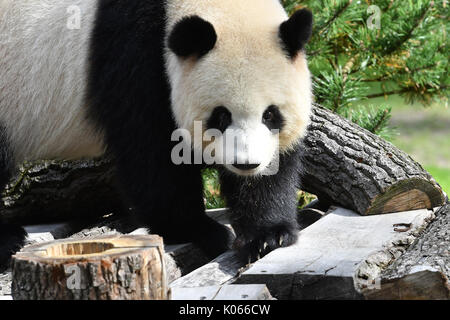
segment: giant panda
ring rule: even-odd
[[[289,18],[278,0],[34,0],[26,1],[0,0],[0,188],[4,187],[17,165],[27,160],[96,158],[108,152],[114,156],[122,192],[140,222],[154,233],[161,234],[167,243],[195,242],[212,258],[233,246],[233,236],[228,229],[205,215],[201,173],[206,164],[174,164],[172,152],[177,143],[173,138],[173,132],[182,129],[194,135],[194,123],[203,123],[202,130],[217,130],[224,134],[233,131],[240,141],[233,161],[215,165],[220,171],[222,191],[226,199],[235,233],[234,247],[244,259],[254,260],[277,248],[291,245],[297,240],[296,193],[299,184],[301,141],[308,125],[312,103],[311,82],[304,49],[312,31],[312,14],[303,8]],[[0,265],[5,266],[13,253],[22,246],[26,235],[21,227],[0,222]],[[67,26],[74,6],[80,13],[79,29]],[[276,173],[264,174],[276,157],[278,165]],[[205,146],[192,146],[192,152]]]

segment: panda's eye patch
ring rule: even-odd
[[[270,130],[281,130],[284,124],[284,119],[278,107],[274,105],[270,105],[266,110],[263,115],[263,117],[262,121],[269,129]]]
[[[214,109],[209,119],[208,120],[207,125],[208,129],[216,129],[222,132],[222,133],[226,131],[227,128],[231,125],[232,121],[232,114],[226,107],[220,106]]]

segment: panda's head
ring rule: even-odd
[[[168,46],[167,59],[168,73],[172,91],[172,111],[179,128],[188,129],[194,137],[194,124],[197,120],[203,123],[203,130],[217,129],[224,134],[219,139],[226,141],[235,140],[234,144],[223,143],[224,147],[220,152],[226,168],[239,175],[248,176],[264,174],[279,154],[287,152],[296,146],[305,133],[309,122],[312,99],[310,74],[307,65],[303,48],[311,36],[312,24],[312,14],[305,9],[298,11],[289,19],[278,1],[272,1],[278,4],[271,7],[266,5],[261,8],[254,6],[251,13],[238,11],[246,8],[225,8],[220,14],[212,10],[201,15],[191,15],[180,17],[169,27],[167,41]],[[255,5],[262,1],[250,1]]]

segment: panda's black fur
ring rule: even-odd
[[[232,238],[230,231],[204,214],[203,186],[201,176],[202,165],[174,165],[171,160],[171,151],[175,143],[171,142],[171,134],[176,128],[170,109],[170,88],[164,62],[166,8],[164,0],[141,1],[119,0],[100,0],[95,25],[92,36],[89,61],[90,69],[87,99],[89,106],[89,120],[105,133],[105,144],[116,159],[118,176],[124,196],[134,208],[141,223],[150,227],[152,233],[161,234],[168,243],[180,243],[193,241],[198,244],[213,258],[231,247]],[[278,247],[291,245],[297,240],[296,203],[296,191],[299,186],[299,175],[300,143],[294,151],[281,156],[279,174],[272,176],[263,176],[254,178],[240,177],[219,167],[223,193],[232,212],[232,221],[238,236],[236,244],[245,259],[253,260]],[[205,33],[204,41],[193,44],[183,33],[183,29],[169,39],[169,46],[181,56],[195,54],[200,57],[212,49],[216,40],[206,24],[194,17],[182,22],[186,28],[192,28]],[[0,268],[5,266],[11,254],[19,249],[24,243],[25,231],[20,227],[0,223]],[[0,133],[0,190],[7,183],[11,173],[11,160],[14,156],[10,151],[8,137]],[[299,50],[295,41],[286,40],[285,45],[290,55]],[[292,39],[292,27],[286,27],[286,39]]]
[[[298,204],[296,200],[296,194],[300,186],[301,164],[299,160],[302,156],[300,145],[291,154],[280,156],[280,171],[275,175],[251,179],[240,177],[220,168],[221,191],[225,196],[230,207],[232,223],[238,236],[235,243],[235,248],[239,249],[241,257],[254,261],[277,248],[289,246],[296,242],[298,229],[296,213]]]
[[[170,112],[170,91],[164,68],[163,52],[165,35],[164,30],[164,1],[152,1],[102,0],[98,11],[97,22],[92,38],[90,83],[89,88],[89,99],[92,107],[91,114],[98,124],[105,129],[106,143],[116,158],[118,177],[125,195],[134,206],[143,224],[151,226],[152,233],[162,234],[167,241],[181,243],[193,240],[202,243],[202,247],[212,256],[217,255],[229,246],[229,235],[227,230],[216,222],[204,215],[203,188],[200,172],[202,166],[190,165],[175,166],[171,160],[171,151],[175,144],[171,142],[171,134],[176,128]]]
[[[2,223],[0,219],[0,272],[4,269],[12,254],[21,249],[23,245],[26,234],[25,230],[20,226]],[[10,145],[6,133],[5,127],[0,122],[0,192],[7,183],[11,175],[13,169],[12,166],[12,158],[13,156],[10,150]]]

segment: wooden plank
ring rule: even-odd
[[[206,210],[206,214],[213,219],[220,223],[225,225],[229,225],[230,223],[229,209],[225,208],[220,208],[222,209],[212,209]]]
[[[221,287],[219,286],[207,286],[209,287],[193,288],[171,288],[171,292],[172,300],[213,300],[219,291]]]
[[[39,243],[48,242],[55,240],[53,236],[50,232],[46,232],[44,233],[28,233],[28,234],[25,241],[25,245],[30,245]]]
[[[234,251],[228,251],[209,263],[197,269],[185,276],[175,281],[171,285],[172,288],[178,287],[189,288],[195,288],[200,287],[222,285],[228,283],[236,277],[241,268],[246,264],[239,260]]]
[[[54,234],[58,234],[60,231],[66,229],[69,225],[65,223],[61,223],[57,224],[50,224],[36,225],[23,227],[27,233],[50,233],[55,236]]]
[[[300,232],[297,244],[287,248],[278,249],[258,261],[240,276],[235,282],[239,284],[265,283],[274,297],[281,299],[360,299],[364,297],[354,288],[354,275],[363,260],[377,252],[384,253],[397,250],[400,243],[403,249],[415,239],[414,233],[424,228],[433,217],[433,212],[428,210],[419,210],[375,216],[361,216],[349,210],[337,208],[317,222]],[[407,224],[411,226],[409,232],[398,232],[394,230],[396,224]],[[396,257],[391,255],[389,262]]]
[[[172,300],[238,300],[236,301],[245,300],[272,300],[270,293],[265,285],[226,285],[224,286],[211,286],[195,288],[172,288]]]
[[[203,251],[196,246],[190,243],[186,244],[166,246],[165,249],[166,250],[165,257],[166,266],[168,278],[168,282],[171,283],[180,278],[188,274],[198,268],[206,264],[210,261]]]
[[[246,264],[239,260],[235,252],[231,251],[228,251],[216,259],[172,283],[172,287],[196,287],[220,285],[233,281],[246,265]],[[313,213],[303,212],[303,210],[300,214],[301,227],[306,227],[321,218],[323,213],[318,211]],[[208,210],[208,215],[215,219],[224,223],[228,223],[228,209],[220,209],[218,210]],[[307,219],[302,219],[305,215]]]
[[[383,255],[374,255],[368,262],[360,266],[360,271],[356,276],[356,284],[367,299],[450,299],[450,204],[448,204],[436,211],[436,218],[423,232],[415,242],[393,263],[386,268],[383,268],[384,264]],[[365,281],[360,281],[362,275],[363,279],[369,277],[377,279],[378,287],[365,286]]]
[[[46,242],[52,241],[56,239],[60,239],[65,237],[69,235],[71,228],[69,224],[63,223],[57,224],[49,224],[29,226],[23,227],[27,233],[26,245],[28,245]]]
[[[265,285],[224,285],[220,290],[214,300],[273,300],[273,299],[269,291]]]

